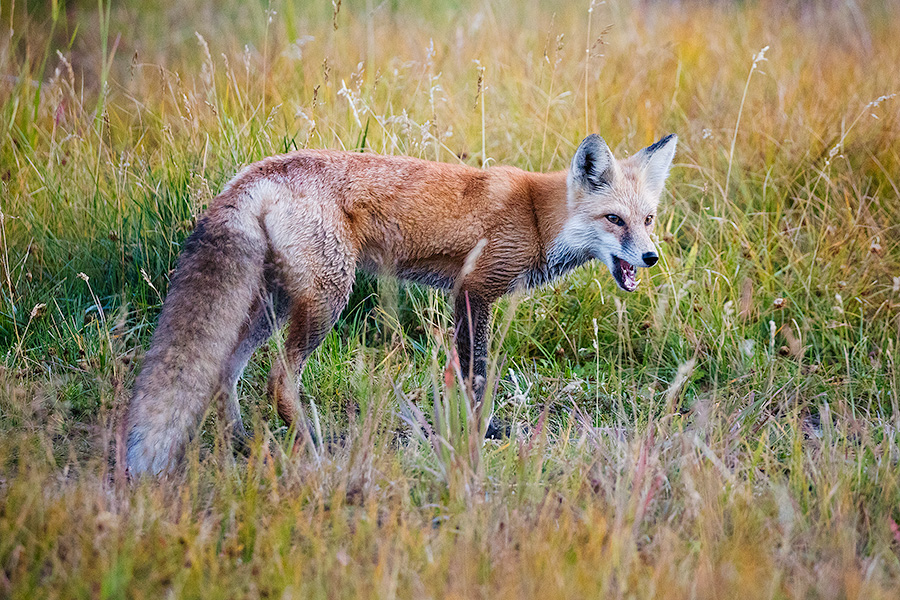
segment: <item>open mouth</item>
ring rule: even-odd
[[[613,265],[612,274],[618,285],[625,291],[632,292],[637,288],[639,282],[636,278],[636,267],[630,263],[618,257],[613,255]]]

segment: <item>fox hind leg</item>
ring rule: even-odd
[[[268,385],[270,397],[275,404],[278,413],[288,426],[300,427],[299,417],[302,413],[300,402],[302,387],[300,376],[307,360],[328,334],[349,299],[349,292],[352,287],[352,277],[341,286],[347,290],[335,295],[314,296],[307,294],[293,298],[289,329],[283,354],[273,363]]]
[[[301,427],[298,419],[302,412],[300,405],[300,375],[307,360],[328,334],[348,301],[355,277],[358,249],[345,216],[336,203],[321,198],[301,196],[294,202],[275,205],[265,218],[270,238],[280,242],[273,245],[270,258],[273,272],[290,299],[290,322],[283,352],[273,361],[268,386],[270,397],[282,419],[290,426]]]
[[[290,297],[279,283],[272,282],[267,286],[267,290],[256,302],[234,352],[228,359],[222,376],[221,393],[227,426],[231,429],[235,446],[240,449],[246,448],[250,436],[247,432],[242,421],[237,390],[237,382],[245,369],[252,354],[270,338],[272,334],[284,325],[290,313],[291,307]]]

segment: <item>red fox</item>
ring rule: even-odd
[[[126,460],[129,474],[162,473],[175,467],[214,395],[225,394],[226,415],[239,439],[245,438],[235,386],[252,353],[288,320],[284,361],[275,361],[270,372],[269,391],[281,417],[290,425],[300,411],[300,374],[306,361],[329,332],[348,301],[357,269],[391,273],[402,279],[459,291],[455,296],[458,353],[462,373],[482,382],[486,372],[487,337],[491,304],[506,293],[543,284],[593,259],[604,262],[620,288],[631,293],[637,288],[636,268],[653,266],[659,258],[651,236],[659,200],[675,151],[677,139],[673,133],[625,160],[616,160],[602,137],[590,135],[581,142],[568,170],[541,175],[509,167],[478,168],[368,153],[304,150],[268,158],[244,168],[218,195],[185,243],[126,415]]]

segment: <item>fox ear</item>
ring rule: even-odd
[[[614,158],[606,143],[599,135],[591,134],[582,141],[577,150],[571,164],[570,173],[570,180],[590,190],[596,190],[611,182],[614,172]]]
[[[677,135],[669,134],[650,146],[641,150],[637,156],[642,165],[645,175],[645,179],[650,189],[656,193],[661,193],[675,153],[677,142]]]

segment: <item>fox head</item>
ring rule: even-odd
[[[658,204],[675,152],[677,137],[672,133],[627,159],[617,161],[602,138],[594,133],[584,139],[575,153],[567,177],[567,216],[553,250],[559,261],[568,262],[596,259],[606,264],[619,287],[629,293],[637,289],[636,268],[654,266],[659,257],[651,236],[655,222]]]

